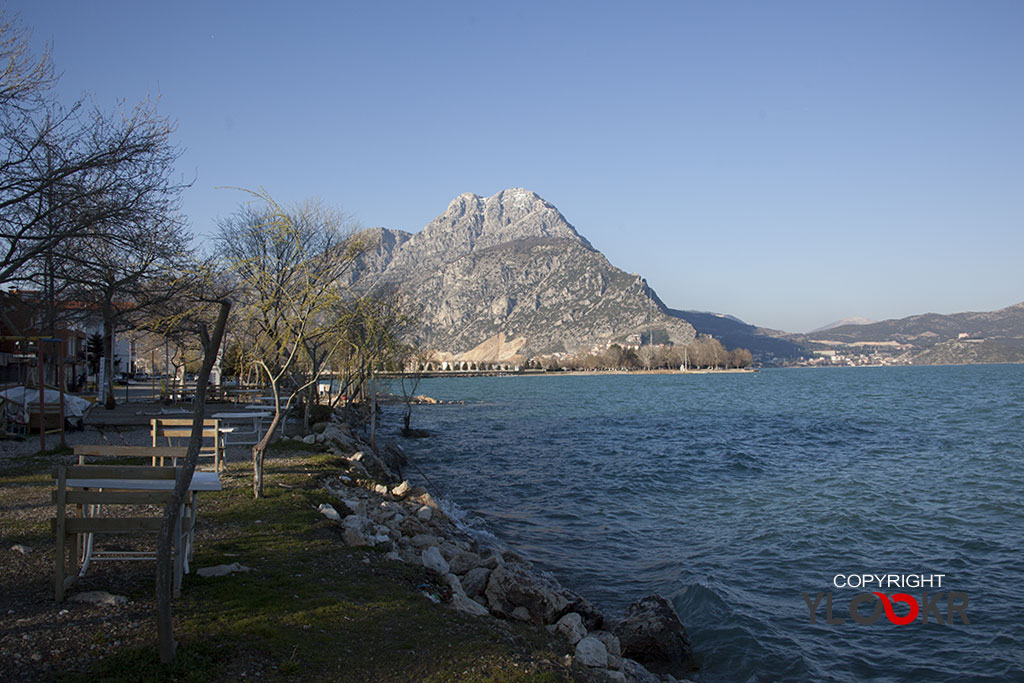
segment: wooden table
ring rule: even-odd
[[[229,399],[233,398],[236,404],[241,403],[243,398],[249,403],[254,403],[258,396],[262,396],[264,392],[262,389],[226,389],[225,394]]]
[[[224,427],[222,431],[225,445],[256,445],[263,436],[263,421],[272,416],[272,412],[253,410],[248,410],[244,412],[225,412],[217,413],[211,416],[214,419],[220,420]],[[232,423],[251,428],[240,432]]]
[[[169,491],[174,489],[174,481],[165,479],[115,479],[93,478],[68,478],[65,484],[70,488],[113,488],[135,490]],[[208,471],[195,471],[188,490],[193,494],[204,491],[219,491],[223,489],[218,472]]]

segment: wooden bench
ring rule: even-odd
[[[224,450],[225,446],[220,421],[215,419],[205,419],[203,423],[202,437],[203,441],[199,454],[199,458],[212,458],[214,471],[219,472],[227,468],[224,461]],[[189,439],[192,431],[192,418],[152,418],[151,425],[152,448],[162,445],[160,439],[166,439],[166,446],[173,446],[175,439]]]
[[[155,551],[105,551],[93,549],[94,534],[155,534],[160,530],[166,505],[172,493],[165,485],[162,491],[146,486],[173,483],[178,467],[135,466],[59,465],[53,471],[56,485],[51,497],[57,509],[52,525],[56,538],[54,573],[55,600],[62,601],[66,590],[83,574],[92,560],[132,560],[155,559]],[[184,519],[186,507],[182,505],[174,521],[172,537],[173,591],[175,598],[180,594],[182,577],[185,570],[185,558],[189,542],[187,535],[191,525]],[[78,515],[69,514],[77,509]]]

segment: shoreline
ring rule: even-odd
[[[122,679],[239,681],[267,678],[271,680],[504,680],[501,673],[516,670],[527,680],[594,680],[582,666],[563,660],[564,648],[556,634],[521,623],[466,617],[424,596],[424,591],[441,595],[446,588],[434,571],[388,560],[375,548],[347,548],[339,525],[316,510],[332,497],[320,482],[348,469],[323,446],[277,441],[267,459],[265,495],[258,504],[252,500],[250,474],[244,466],[222,473],[223,490],[203,501],[194,571],[187,575],[182,596],[173,605],[180,659],[168,668],[157,657],[152,562],[98,563],[80,578],[64,603],[53,602],[53,535],[49,527],[51,478],[42,472],[55,458],[32,458],[12,468],[1,468],[4,549],[0,575],[3,615],[0,619],[0,668],[10,681]],[[123,537],[129,547],[144,548],[146,540]],[[204,576],[203,567],[216,570]]]
[[[567,639],[570,649],[566,664],[580,663],[595,680],[636,681],[673,681],[698,667],[686,630],[668,599],[658,595],[636,596],[621,618],[606,615],[585,598],[509,547],[507,540],[492,535],[498,544],[484,540],[457,517],[448,514],[424,486],[414,486],[399,474],[403,466],[410,464],[401,447],[391,443],[374,451],[336,417],[314,439],[348,462],[351,476],[325,477],[323,485],[340,506],[320,509],[321,513],[343,525],[343,542],[350,547],[380,546],[386,559],[431,569],[440,576],[447,595],[438,596],[458,611],[476,618],[492,618],[532,624]]]
[[[311,495],[319,499],[302,517],[313,516],[315,526],[331,530],[332,542],[355,562],[409,567],[409,571],[433,572],[429,585],[406,588],[461,614],[452,621],[471,619],[477,629],[492,629],[494,624],[533,629],[563,644],[556,659],[535,661],[538,666],[552,666],[573,680],[672,682],[693,668],[689,639],[670,602],[640,595],[624,616],[607,614],[509,547],[506,539],[494,537],[496,543],[471,532],[460,515],[449,515],[427,489],[413,486],[395,473],[401,469],[402,451],[381,441],[374,451],[337,413],[308,434],[278,439],[271,448],[292,452],[321,453],[335,461],[310,476]],[[132,624],[149,623],[137,614],[143,608],[146,589],[135,586],[137,579],[148,585],[149,568],[132,569],[133,583],[128,606],[115,614],[131,614],[130,622],[117,622],[118,633],[131,632]],[[637,648],[638,635],[654,630],[674,639],[675,653],[685,652],[687,659],[673,659]],[[16,539],[30,542],[24,559],[45,564],[50,535],[40,527],[40,537],[17,532]],[[137,427],[117,429],[118,436],[132,443],[148,441],[148,429]],[[246,479],[246,449],[239,447],[230,459],[236,465],[230,478]],[[55,607],[45,598],[31,618],[46,624]],[[19,467],[69,456],[25,456]],[[69,617],[61,622],[62,635],[74,634],[81,625]],[[119,642],[134,643],[149,632],[145,628]],[[28,664],[30,651],[10,653]],[[33,475],[43,490],[49,482],[45,475]],[[103,575],[97,572],[81,585],[87,588]],[[88,430],[82,440],[96,442],[96,435]],[[210,502],[204,519],[211,520],[210,510],[220,505]],[[40,578],[46,573],[36,567],[30,574]],[[262,531],[259,526],[249,527],[245,534]],[[44,597],[49,584],[43,579],[41,592]],[[204,546],[209,549],[212,537],[204,536]],[[116,566],[111,575],[121,575],[124,569]],[[14,458],[5,458],[3,465],[14,465]],[[295,491],[292,482],[280,490]],[[11,604],[21,616],[24,607]],[[77,607],[74,614],[89,614]]]
[[[565,375],[683,375],[728,374],[753,374],[759,372],[759,369],[751,368],[729,368],[727,369],[704,369],[682,370],[661,369],[643,370],[581,370],[547,371],[533,372],[529,374],[554,376]]]
[[[570,376],[641,375],[696,375],[719,374],[754,374],[760,372],[760,368],[731,368],[727,369],[705,369],[683,370],[662,369],[642,370],[553,370],[489,371],[460,371],[409,373],[380,373],[375,376],[381,379],[400,379],[404,378],[427,379],[492,377],[547,377]]]

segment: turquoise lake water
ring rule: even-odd
[[[401,441],[416,465],[479,533],[492,534],[616,616],[634,599],[657,591],[673,600],[703,666],[695,680],[1024,680],[1024,365],[767,370],[753,374],[498,377],[423,380],[417,392],[465,404],[414,407],[413,426],[439,433],[428,439]],[[871,625],[854,623],[847,610],[851,597],[867,591],[833,586],[835,574],[945,574],[941,590],[967,593],[969,624],[913,623],[898,627],[883,617]],[[802,593],[832,592],[835,616],[846,616],[846,624],[826,624],[823,601],[813,625]],[[395,428],[398,408],[390,408],[385,429]],[[905,590],[920,600],[921,589]],[[946,618],[945,600],[937,611]]]

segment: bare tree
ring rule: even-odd
[[[345,334],[345,342],[348,347],[352,376],[349,382],[353,394],[366,400],[369,387],[369,403],[366,421],[369,425],[371,446],[376,447],[376,386],[374,375],[376,370],[400,370],[409,348],[404,339],[415,322],[407,311],[408,306],[401,293],[394,286],[385,286],[348,303],[351,312]]]
[[[416,397],[416,391],[423,376],[426,365],[433,356],[433,352],[413,345],[408,345],[402,358],[403,372],[400,379],[400,385],[405,405],[405,411],[403,417],[403,435],[409,437],[423,435],[423,432],[412,430],[410,425],[412,414],[412,406]]]
[[[82,105],[67,113],[55,107],[40,121],[21,122],[21,130],[10,130],[9,122],[0,139],[0,284],[19,279],[40,279],[46,275],[42,264],[49,253],[73,238],[106,238],[112,225],[151,221],[186,185],[170,183],[169,176],[179,152],[169,143],[173,127],[144,102],[130,112],[108,116],[98,110],[84,115]]]
[[[0,9],[0,62],[4,67],[0,75],[0,110],[32,111],[42,105],[44,94],[53,86],[56,80],[51,59],[51,50],[48,45],[39,57],[33,55],[30,44],[31,31],[22,27],[17,20],[7,15],[5,10]]]
[[[750,366],[753,362],[753,358],[751,353],[748,349],[742,348],[736,348],[729,352],[729,365],[734,368],[745,368]]]
[[[274,416],[262,439],[253,448],[253,494],[258,498],[262,496],[264,454],[284,415],[309,386],[314,385],[342,344],[340,335],[318,352],[318,370],[297,383],[295,378],[310,339],[315,335],[342,297],[342,277],[358,255],[361,245],[352,235],[341,214],[312,201],[287,211],[263,191],[251,193],[259,205],[245,207],[219,225],[219,253],[237,282],[239,306],[237,334],[244,339],[249,359],[258,367],[272,394],[275,408]]]
[[[637,350],[636,354],[643,366],[647,370],[651,370],[654,365],[655,359],[657,355],[657,348],[652,345],[644,345]]]
[[[728,353],[720,341],[710,336],[707,341],[711,362],[711,366],[715,368],[725,368],[728,358]]]
[[[122,331],[137,323],[147,310],[159,307],[160,303],[178,297],[189,283],[181,275],[192,271],[193,255],[189,243],[190,237],[177,217],[163,214],[164,207],[153,206],[157,213],[142,221],[108,225],[106,235],[66,240],[56,249],[53,269],[54,281],[63,286],[63,295],[81,304],[78,309],[91,316],[98,313],[102,321],[107,386],[100,391],[105,394],[108,408],[113,407],[113,345],[115,333]]]
[[[183,187],[169,182],[169,172],[179,153],[169,142],[174,126],[155,114],[155,108],[149,101],[109,115],[81,100],[67,108],[59,105],[51,95],[56,79],[48,48],[37,58],[30,49],[30,32],[0,10],[0,63],[7,67],[0,71],[0,285],[40,273],[25,272],[26,266],[39,260],[70,238],[105,235],[111,224],[153,213],[153,203],[161,192],[174,196]]]

